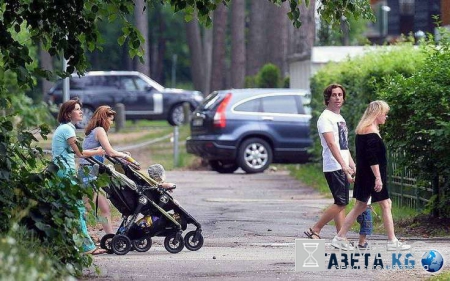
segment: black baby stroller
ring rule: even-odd
[[[139,167],[121,158],[106,157],[114,166],[101,163],[93,158],[85,158],[93,165],[98,165],[100,173],[107,173],[111,178],[111,185],[102,188],[106,193],[108,198],[122,215],[123,219],[116,234],[107,234],[102,237],[100,245],[110,253],[121,255],[126,254],[133,249],[139,252],[144,252],[150,250],[152,243],[152,237],[158,236],[165,237],[164,242],[165,249],[171,253],[178,253],[185,247],[193,252],[201,248],[204,240],[202,233],[201,225],[187,212],[174,199],[168,191],[177,187],[163,188],[158,181],[158,175],[153,172],[149,179],[138,171]],[[197,229],[188,232],[183,239],[183,231],[187,229],[187,224],[193,224]]]

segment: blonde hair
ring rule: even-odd
[[[381,114],[385,114],[389,112],[390,108],[388,104],[384,101],[380,100],[376,100],[376,101],[371,102],[366,109],[358,124],[356,128],[356,134],[364,133],[364,129],[372,125],[376,118]]]

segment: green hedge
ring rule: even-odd
[[[364,55],[338,63],[330,63],[318,71],[311,79],[311,87],[312,99],[311,103],[312,109],[311,131],[313,135],[314,143],[312,151],[317,161],[321,158],[321,147],[316,125],[318,117],[325,108],[323,97],[323,91],[330,83],[337,83],[343,85],[346,90],[346,100],[341,112],[346,120],[349,131],[349,138],[350,144],[354,144],[354,131],[359,120],[369,102],[380,98],[380,94],[378,91],[389,77],[400,75],[406,77],[411,76],[415,70],[423,65],[425,60],[425,54],[419,49],[410,44],[392,47],[379,47],[373,50],[368,50]],[[351,150],[354,150],[351,145]]]
[[[440,40],[437,45],[433,38],[423,42],[421,46],[415,46],[406,43],[400,46],[381,47],[362,56],[341,63],[329,64],[318,72],[311,80],[311,84],[313,116],[311,124],[314,141],[313,154],[316,159],[320,158],[321,147],[317,133],[316,123],[318,117],[325,107],[323,103],[323,90],[329,83],[338,83],[343,85],[347,91],[346,103],[343,108],[342,114],[347,121],[350,133],[349,140],[354,145],[354,130],[364,110],[369,102],[378,99],[386,100],[391,108],[386,126],[381,130],[390,151],[399,152],[406,157],[399,164],[412,170],[419,182],[432,183],[435,189],[435,195],[429,207],[434,213],[448,216],[450,212],[450,188],[449,184],[450,172],[450,42],[448,33],[442,33]]]

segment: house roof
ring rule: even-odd
[[[345,59],[354,57],[362,54],[367,51],[375,49],[374,47],[366,46],[319,46],[317,47],[313,47],[312,54],[311,63],[326,63],[332,61],[336,62],[345,60]]]

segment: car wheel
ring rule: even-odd
[[[84,129],[87,125],[89,121],[92,117],[94,113],[94,109],[88,106],[84,107],[82,107],[83,119],[83,120],[77,123],[76,126],[79,129]]]
[[[251,138],[244,141],[241,145],[239,150],[238,159],[238,164],[245,172],[250,173],[256,173],[263,172],[271,164],[272,160],[272,150],[269,144],[265,141],[261,139],[257,138]]]
[[[232,162],[228,162],[219,160],[210,160],[209,163],[210,167],[211,165],[212,170],[216,171],[220,173],[232,173],[238,169],[239,167],[236,163]]]
[[[183,104],[177,104],[170,110],[168,120],[169,124],[176,126],[183,124],[185,121],[184,109]]]

